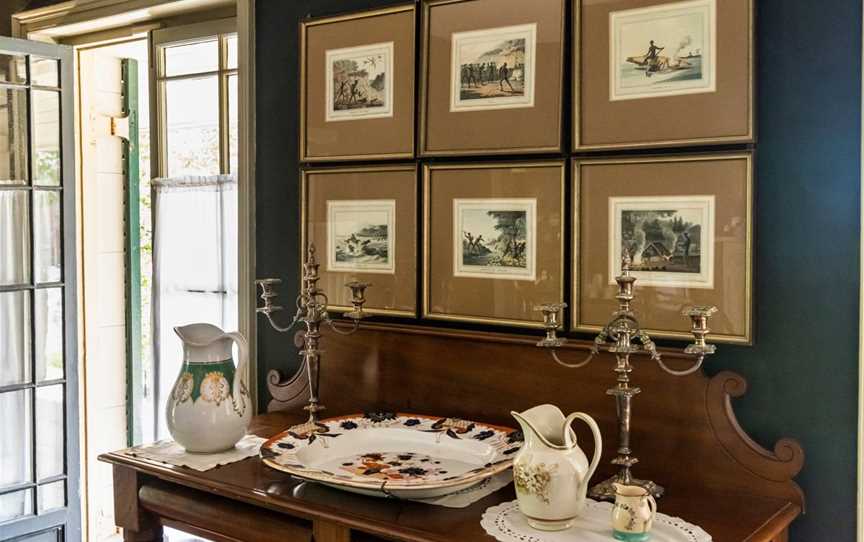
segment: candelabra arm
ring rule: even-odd
[[[659,355],[653,358],[664,371],[674,376],[686,376],[694,373],[700,369],[705,358],[705,354],[699,354],[696,358],[696,363],[688,369],[682,370],[675,370],[667,366]]]
[[[289,331],[296,325],[299,320],[299,312],[295,316],[291,323],[285,327],[281,326],[276,322],[271,313],[263,312],[272,328],[278,332],[283,333]]]
[[[588,354],[581,362],[573,363],[568,363],[560,359],[557,352],[558,350],[553,348],[549,350],[551,356],[556,363],[565,367],[570,368],[580,368],[588,365],[599,351],[592,349]]]
[[[336,323],[328,317],[326,320],[326,322],[332,331],[340,335],[350,335],[356,332],[359,328],[360,324],[360,320],[356,319],[352,320],[352,326],[349,330],[345,331],[340,330]]]

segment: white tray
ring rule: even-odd
[[[322,483],[341,489],[373,496],[424,499],[450,494],[472,486],[510,467],[514,456],[521,446],[521,433],[509,428],[456,419],[422,415],[386,413],[369,413],[326,419],[315,425],[308,423],[292,427],[267,441],[260,450],[265,464],[303,479]]]

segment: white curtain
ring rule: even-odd
[[[188,176],[153,180],[152,184],[154,213],[153,232],[153,280],[154,362],[157,368],[157,438],[168,438],[164,415],[166,400],[180,369],[182,358],[182,344],[173,331],[174,326],[200,322],[215,324],[228,332],[237,328],[237,187],[235,177],[230,175]]]
[[[3,420],[0,424],[0,488],[31,480],[30,465],[32,436],[31,431],[30,390],[20,390],[0,393],[0,411]],[[31,382],[30,359],[30,314],[29,291],[10,291],[0,293],[0,386]],[[29,242],[28,192],[21,190],[0,190],[0,285],[26,284],[30,282],[29,270],[30,254]],[[22,515],[30,508],[26,499],[8,497],[0,499],[0,521]]]

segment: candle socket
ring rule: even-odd
[[[366,302],[365,293],[366,289],[372,284],[356,280],[344,284],[351,290],[351,302],[353,309],[350,311],[343,313],[343,317],[357,321],[369,316],[367,313],[363,312],[363,306]]]
[[[543,327],[547,336],[536,343],[537,347],[554,348],[562,346],[567,342],[567,338],[558,338],[557,331],[561,325],[560,322],[560,314],[563,309],[567,307],[567,303],[546,303],[534,309],[543,313]]]

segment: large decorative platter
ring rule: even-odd
[[[261,446],[261,455],[265,464],[303,479],[318,482],[349,491],[376,496],[418,499],[442,496],[470,487],[510,467],[514,456],[522,445],[522,433],[509,428],[451,418],[378,412],[345,416],[294,426],[273,437]]]

